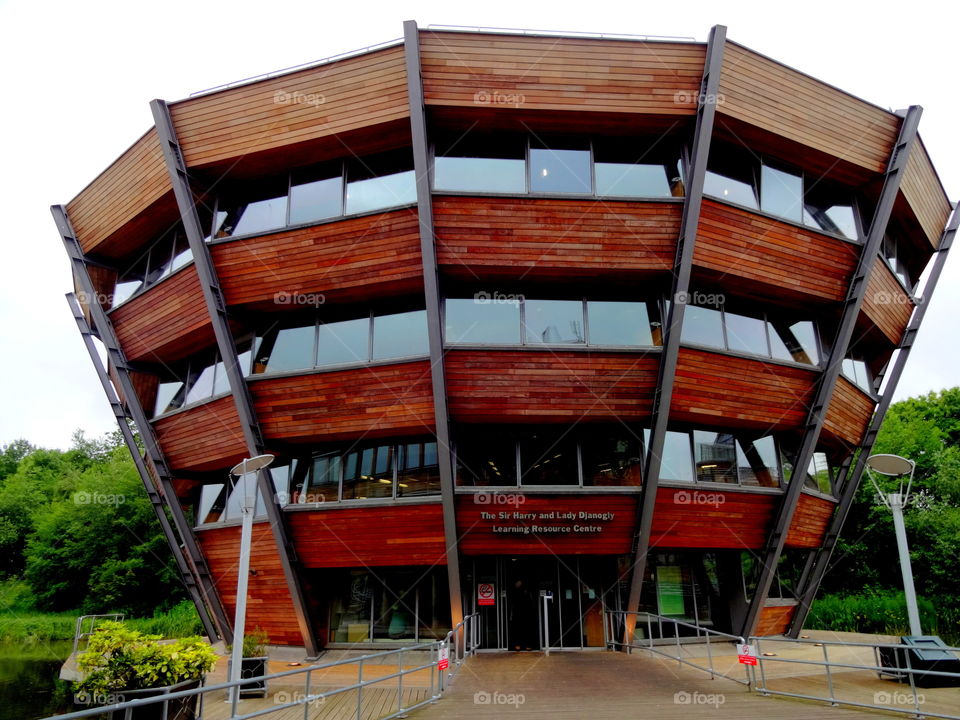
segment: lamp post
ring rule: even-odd
[[[921,636],[922,632],[903,516],[903,508],[907,504],[915,468],[914,461],[895,455],[879,454],[868,458],[866,462],[868,473],[881,501],[891,510],[892,514],[897,542],[911,636]],[[900,484],[897,492],[884,494],[873,474],[874,472],[886,476],[900,478]],[[905,491],[903,482],[907,478]]]
[[[230,673],[230,682],[238,682],[241,678],[250,553],[253,521],[256,509],[257,489],[256,476],[259,471],[272,463],[274,456],[268,454],[245,459],[230,470],[230,476],[239,478],[233,492],[239,492],[242,522],[238,569],[237,591]],[[235,685],[231,689],[228,700],[240,699],[240,687]]]

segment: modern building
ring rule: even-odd
[[[262,475],[249,582],[248,627],[261,626],[275,643],[320,647],[397,644],[441,636],[467,613],[479,612],[486,648],[538,648],[544,633],[554,648],[604,645],[603,609],[637,609],[743,635],[798,632],[837,538],[867,456],[956,231],[950,204],[916,130],[921,108],[890,112],[726,39],[725,27],[714,27],[707,41],[431,28],[406,23],[402,40],[152,106],[156,124],[54,216],[75,272],[74,313],[208,633],[228,636],[235,596],[240,511],[228,470],[243,458],[270,452],[276,460]],[[916,295],[925,267],[931,279],[922,298]]]

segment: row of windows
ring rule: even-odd
[[[123,272],[119,275],[115,286],[111,304],[114,308],[139,292],[150,287],[192,261],[193,257],[184,230],[178,225],[155,242]]]
[[[908,290],[912,293],[916,288],[918,278],[914,275],[906,261],[911,256],[911,248],[903,238],[894,232],[888,232],[883,239],[881,253],[891,270],[904,286]]]

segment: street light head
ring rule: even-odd
[[[888,454],[877,454],[869,457],[866,462],[870,469],[876,472],[884,475],[897,477],[907,475],[913,472],[915,464],[913,461],[896,455]]]
[[[270,454],[265,454],[246,459],[236,465],[229,471],[232,476],[240,477],[245,474],[255,472],[270,465],[276,457]]]

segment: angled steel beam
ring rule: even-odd
[[[241,426],[248,453],[252,456],[264,454],[265,447],[246,380],[239,366],[235,341],[230,328],[226,305],[209,249],[201,225],[187,171],[168,106],[163,100],[153,100],[151,107],[165,162],[168,170],[184,228],[193,257],[222,362],[226,371],[231,393]],[[295,550],[289,539],[285,516],[279,503],[269,470],[263,468],[258,474],[258,486],[261,493],[300,631],[308,655],[316,656],[319,650],[300,581],[300,569]]]
[[[68,293],[66,297],[91,360],[137,470],[168,545],[172,551],[177,569],[190,597],[196,608],[205,632],[212,641],[222,635],[207,609],[210,598],[197,583],[195,573],[186,559],[165,512],[166,503],[154,485],[151,475],[128,422],[129,415],[117,394],[93,341],[94,334],[83,313],[81,305],[73,293]]]
[[[420,60],[420,52],[418,28],[415,21],[405,21],[403,25],[405,58],[418,208],[418,216],[431,368],[431,375],[441,487],[441,496],[452,624],[457,625],[463,618],[463,601],[461,593],[459,547],[455,513],[454,473],[450,439],[440,307],[439,277],[436,256],[429,170],[430,165]]]
[[[643,579],[645,572],[662,458],[679,353],[683,320],[689,294],[695,243],[703,196],[703,189],[713,130],[726,35],[726,26],[716,25],[711,30],[708,40],[695,124],[695,128],[674,271],[671,299],[667,315],[657,383],[654,393],[650,439],[645,459],[642,494],[638,514],[638,530],[627,610],[639,611]],[[632,635],[632,622],[628,621],[626,628],[627,643]]]
[[[800,586],[799,604],[793,618],[789,632],[792,637],[798,635],[808,615],[814,598],[825,573],[856,494],[867,459],[871,453],[886,414],[893,400],[893,396],[942,273],[950,249],[960,224],[960,208],[955,207],[941,238],[922,297],[915,307],[909,324],[904,333],[898,346],[899,352],[889,373],[884,393],[859,446],[857,459],[852,472],[845,476],[840,500],[833,516],[822,546],[813,553],[811,570]]]
[[[129,374],[129,367],[110,320],[97,299],[97,294],[88,271],[84,255],[65,210],[62,206],[52,206],[51,211],[71,263],[73,275],[81,291],[91,300],[88,304],[93,326],[88,324],[81,308],[75,299],[71,304],[75,317],[127,444],[155,510],[154,481],[150,474],[151,468],[160,487],[161,499],[169,510],[183,545],[183,550],[196,575],[203,600],[197,608],[209,637],[219,636],[229,642],[231,638],[231,627],[217,593],[213,579],[189,523],[177,498],[172,482],[173,478],[148,418],[143,409]],[[124,405],[115,404],[115,392],[92,342],[95,331],[107,351],[109,361],[115,369],[121,392],[125,401]],[[126,421],[128,416],[133,420],[143,441],[150,467],[144,463]],[[180,568],[180,544],[168,535],[168,542]],[[166,518],[161,509],[157,516],[163,515],[161,525],[166,536]],[[212,619],[204,607],[204,603],[212,613]],[[191,583],[186,579],[189,591]]]
[[[904,117],[885,172],[882,190],[856,268],[849,285],[836,335],[825,366],[818,381],[807,417],[803,437],[794,462],[792,478],[782,499],[761,560],[760,573],[754,595],[749,606],[741,633],[746,637],[753,633],[772,584],[785,542],[804,484],[805,473],[815,451],[842,365],[843,360],[847,355],[866,291],[870,274],[875,264],[914,141],[922,109],[918,106],[911,106]]]

